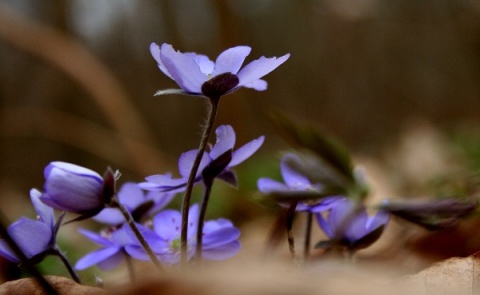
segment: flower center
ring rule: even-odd
[[[239,78],[235,75],[231,73],[223,73],[212,78],[203,83],[201,90],[203,94],[207,97],[212,98],[218,98],[223,95],[227,93],[239,84]]]

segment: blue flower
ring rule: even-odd
[[[44,170],[45,181],[44,188],[44,192],[40,198],[42,202],[53,208],[64,211],[82,214],[90,214],[94,212],[98,213],[105,206],[104,202],[103,187],[103,178],[96,172],[80,166],[63,162],[52,162]]]
[[[161,262],[167,264],[174,264],[180,261],[181,212],[174,210],[164,210],[155,216],[153,220],[153,230],[140,226],[140,229],[145,239]],[[239,251],[241,246],[239,240],[240,232],[228,219],[218,219],[205,222],[203,232],[202,257],[209,260],[223,260],[232,257]],[[189,219],[187,245],[187,252],[188,260],[195,256],[196,235],[199,211],[198,205],[193,205],[189,211]],[[150,260],[140,245],[129,245],[124,249],[133,257],[140,260]],[[134,238],[133,233],[127,229],[133,240]]]
[[[194,53],[183,53],[174,50],[171,45],[165,43],[160,46],[154,43],[150,44],[150,51],[155,60],[156,60],[161,71],[177,83],[181,90],[173,90],[161,91],[156,94],[177,93],[210,97],[215,96],[219,96],[230,93],[241,87],[246,87],[261,91],[267,89],[267,82],[260,79],[272,71],[283,63],[289,58],[289,54],[280,57],[267,58],[263,57],[250,63],[241,69],[243,62],[250,52],[251,48],[247,46],[239,46],[228,49],[221,53],[217,58],[215,62],[211,61],[207,56]]]
[[[313,183],[305,176],[290,168],[290,167],[287,163],[291,161],[300,161],[299,157],[295,154],[291,153],[287,153],[282,158],[280,165],[281,174],[284,181],[284,183],[268,178],[260,178],[257,183],[259,191],[266,194],[271,193],[288,193],[298,191],[318,191],[322,188],[322,184]],[[328,210],[339,200],[343,199],[343,197],[337,196],[333,196],[324,198],[317,202],[298,202],[296,209],[298,211],[303,211],[320,212]]]
[[[79,229],[79,232],[92,241],[101,246],[103,246],[102,248],[89,253],[77,261],[74,269],[81,270],[96,265],[103,270],[112,270],[121,264],[125,259],[126,252],[124,251],[126,245],[133,243],[133,240],[125,233],[125,226],[111,232],[103,231],[101,235],[84,229]]]
[[[130,212],[135,220],[139,221],[144,217],[155,212],[157,212],[164,208],[172,200],[175,195],[174,193],[164,193],[153,191],[151,191],[146,194],[142,191],[136,183],[128,182],[124,183],[117,194],[120,203],[124,205],[126,209]],[[93,219],[101,223],[112,225],[119,225],[125,222],[125,218],[118,208],[105,208],[100,213],[93,217]]]
[[[168,191],[176,192],[183,191],[187,183],[192,166],[198,150],[191,150],[181,155],[179,159],[178,166],[181,178],[173,178],[169,175],[155,175],[146,177],[147,182],[139,183],[140,187],[147,190]],[[202,179],[202,171],[210,163],[227,151],[233,149],[235,144],[236,138],[235,133],[232,127],[228,125],[221,125],[216,130],[217,139],[215,144],[211,149],[209,153],[204,153],[194,182],[199,183]],[[253,140],[232,152],[232,158],[222,173],[217,177],[233,185],[236,185],[236,177],[231,169],[244,161],[254,154],[261,146],[264,141],[264,135]]]
[[[380,210],[373,216],[368,216],[366,209],[362,204],[359,204],[353,200],[345,198],[336,203],[330,210],[329,214],[326,218],[320,213],[316,213],[317,222],[327,236],[333,241],[352,250],[358,250],[369,246],[379,238],[389,220],[390,216],[386,211]]]
[[[39,198],[41,194],[38,190],[32,189],[30,192],[30,199],[38,215],[38,219],[34,220],[23,217],[19,219],[10,225],[7,230],[12,239],[14,240],[25,255],[29,259],[53,249],[55,246],[55,239],[58,228],[55,224],[54,219],[54,214],[53,209],[42,203]],[[21,261],[4,240],[0,240],[0,255],[11,261],[18,263]]]

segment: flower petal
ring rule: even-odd
[[[160,47],[155,43],[151,43],[150,46],[150,51],[153,57],[156,61],[160,70],[166,75],[173,80],[175,80],[173,78],[166,68],[161,59],[160,53],[161,53]]]
[[[40,198],[42,194],[41,192],[35,189],[31,189],[30,192],[30,198],[33,205],[36,211],[42,222],[43,222],[49,227],[52,229],[54,228],[54,212],[52,208],[43,203],[40,199]]]
[[[178,166],[178,167],[180,174],[184,179],[185,183],[189,177],[193,164],[197,154],[198,150],[192,150],[182,154],[179,159]],[[198,177],[201,173],[204,168],[209,164],[211,160],[209,155],[207,154],[209,153],[204,152],[196,175]]]
[[[238,239],[240,235],[240,230],[234,227],[225,227],[216,230],[204,235],[202,244],[204,249],[209,249],[218,247],[229,243]]]
[[[261,78],[269,73],[286,61],[289,58],[290,54],[285,55],[278,58],[277,57],[267,58],[262,56],[260,59],[253,61],[244,67],[237,75],[240,81],[238,87],[246,85],[255,81]]]
[[[92,218],[94,220],[101,223],[111,225],[118,225],[126,221],[125,220],[125,219],[121,212],[116,208],[105,208]]]
[[[241,163],[247,159],[257,151],[262,145],[264,141],[265,138],[266,137],[262,136],[258,138],[254,140],[253,140],[234,151],[232,155],[232,159],[229,165],[227,166],[230,168],[235,166]]]
[[[98,262],[97,266],[101,269],[105,271],[107,271],[112,270],[116,268],[124,261],[126,257],[125,258],[126,253],[123,251],[118,251],[118,252],[102,261]]]
[[[5,258],[15,263],[19,263],[20,261],[19,259],[12,249],[10,248],[5,240],[0,240],[0,255]]]
[[[282,158],[281,163],[281,170],[282,176],[287,186],[294,190],[307,190],[311,188],[311,184],[309,179],[305,176],[290,168],[290,166],[286,163],[293,161],[297,162],[301,160],[297,155],[292,153],[288,153]]]
[[[236,136],[232,126],[228,125],[220,125],[216,130],[216,143],[212,148],[209,154],[212,159],[216,159],[230,149],[234,149],[233,148],[235,144]]]
[[[171,45],[163,43],[161,47],[160,52],[160,57],[167,71],[180,87],[189,93],[201,94],[201,86],[206,81],[207,77],[200,69],[196,62],[191,56],[175,51]]]
[[[105,247],[109,247],[114,245],[114,243],[108,239],[94,232],[80,228],[77,230],[83,235],[92,241],[97,244]]]
[[[257,186],[260,192],[264,193],[279,192],[290,191],[290,189],[283,183],[267,178],[259,178],[257,182]]]
[[[143,191],[139,188],[137,184],[133,182],[127,182],[122,185],[117,195],[120,202],[127,207],[127,209],[131,211],[133,210],[145,201],[145,197]]]
[[[222,52],[217,58],[215,64],[215,68],[211,76],[215,76],[220,74],[227,73],[237,74],[243,63],[245,59],[251,52],[251,48],[247,46],[235,46],[237,47],[230,48]]]
[[[8,227],[8,233],[28,258],[40,253],[50,248],[53,234],[51,228],[50,228],[42,222],[38,221],[34,221],[26,218],[21,218]]]
[[[182,217],[180,212],[175,210],[164,210],[156,215],[153,220],[154,228],[155,233],[161,238],[168,241],[180,237],[181,229]]]
[[[75,269],[80,270],[82,270],[92,266],[109,258],[118,253],[121,249],[120,247],[106,247],[108,248],[103,248],[89,253],[79,259],[75,265]]]
[[[268,84],[265,80],[261,79],[258,79],[241,86],[248,88],[251,88],[258,91],[264,91],[267,89],[268,85]]]
[[[189,53],[183,53],[187,56],[188,56],[193,59],[200,69],[200,71],[206,75],[211,75],[214,69],[215,65],[208,57],[204,55],[198,54],[191,52],[187,52]]]
[[[202,254],[203,258],[210,260],[222,260],[227,259],[233,256],[238,253],[238,252],[241,248],[241,243],[237,241],[233,241],[231,242],[215,248],[202,250]]]

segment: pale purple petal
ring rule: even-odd
[[[157,212],[166,207],[172,200],[176,195],[176,193],[174,192],[165,192],[149,191],[146,196],[147,200],[151,200],[154,202],[154,206],[149,210],[150,213]]]
[[[215,65],[207,56],[191,52],[187,52],[189,53],[183,53],[187,56],[188,56],[193,59],[200,69],[200,71],[206,75],[211,75],[214,69]]]
[[[80,213],[98,208],[103,206],[101,198],[102,186],[103,179],[95,172],[86,168],[68,163],[60,162],[53,162],[45,168],[45,175],[46,181],[44,187],[44,193],[40,198],[43,202],[46,198],[51,200],[48,205],[56,206],[55,208],[66,211]]]
[[[124,222],[125,222],[125,218],[121,212],[116,208],[104,208],[103,210],[92,218],[94,220],[101,223],[111,225],[118,225]]]
[[[161,47],[160,57],[165,67],[172,77],[181,88],[190,93],[201,93],[201,86],[206,81],[207,77],[200,69],[195,60],[188,56],[174,50],[172,46],[164,43]]]
[[[38,221],[34,221],[26,218],[21,218],[8,227],[8,233],[28,258],[40,253],[50,248],[53,235],[51,228],[46,225],[42,222]]]
[[[378,228],[385,225],[389,222],[390,216],[391,215],[387,212],[382,210],[379,210],[375,215],[368,218],[366,225],[366,229],[367,233],[373,232],[374,231]]]
[[[0,240],[0,255],[8,260],[16,263],[20,262],[19,258],[17,256],[14,252],[8,245],[5,240]]]
[[[180,236],[181,228],[182,217],[180,212],[175,210],[164,210],[156,215],[153,220],[154,228],[155,233],[161,238],[168,241],[176,238]]]
[[[316,214],[316,219],[319,225],[325,234],[330,238],[335,238],[335,233],[334,233],[332,228],[331,227],[326,221],[320,212]]]
[[[210,260],[222,260],[227,259],[237,254],[241,247],[241,243],[237,241],[233,241],[229,243],[215,248],[202,250],[202,254],[203,258]]]
[[[98,262],[97,266],[101,269],[105,271],[113,270],[114,269],[118,267],[125,259],[126,252],[122,251],[118,251],[118,252],[102,261]]]
[[[345,230],[344,236],[350,241],[356,241],[362,238],[367,234],[366,225],[368,218],[367,211],[363,208],[356,214],[352,214],[346,217],[346,221],[349,223]]]
[[[257,182],[257,186],[260,192],[265,193],[277,192],[281,192],[290,191],[290,189],[283,183],[267,178],[260,178]]]
[[[146,190],[158,191],[162,191],[164,189],[180,186],[186,184],[186,179],[181,178],[179,179],[173,179],[170,174],[165,174],[167,175],[154,175],[146,177],[147,182],[143,182],[138,184],[139,187]]]
[[[281,170],[282,176],[285,182],[291,189],[296,190],[307,190],[311,188],[311,184],[309,179],[305,176],[290,168],[290,166],[286,163],[293,161],[299,162],[300,158],[294,154],[290,153],[285,155],[282,159],[281,164]]]
[[[215,76],[220,74],[227,73],[237,74],[243,63],[245,59],[251,52],[251,48],[247,46],[235,46],[237,47],[230,48],[222,52],[217,58],[215,64],[215,68],[211,76]]]
[[[235,166],[241,163],[247,159],[257,151],[262,145],[264,141],[265,138],[266,137],[262,136],[246,144],[234,151],[232,155],[232,159],[229,165],[227,166],[230,168]]]
[[[118,198],[120,202],[124,205],[131,211],[133,210],[145,201],[145,197],[143,191],[139,188],[137,184],[132,182],[128,182],[123,184],[118,193]]]
[[[181,176],[183,177],[185,182],[188,178],[190,174],[193,164],[197,154],[198,150],[192,150],[182,154],[179,159],[178,166],[179,171]],[[204,168],[211,162],[211,159],[208,153],[204,152],[198,169],[197,172],[196,177],[198,177],[201,173]]]
[[[115,245],[113,242],[106,238],[94,232],[80,228],[77,230],[83,235],[95,243],[102,246],[106,247],[110,247]]]
[[[232,222],[230,220],[222,218],[220,218],[220,219],[208,221],[205,222],[203,229],[203,233],[206,234],[217,230],[223,228],[228,227],[232,227],[234,226]]]
[[[152,55],[156,61],[160,70],[166,75],[173,80],[174,80],[173,78],[165,67],[162,61],[160,56],[161,52],[160,47],[155,43],[151,43],[150,47],[150,51]]]
[[[242,86],[244,87],[253,89],[259,91],[264,91],[267,89],[268,85],[268,84],[265,80],[259,79],[258,79],[244,85]]]
[[[212,148],[209,154],[212,159],[216,159],[228,150],[233,149],[236,140],[236,136],[232,126],[228,125],[220,125],[216,130],[216,143]]]
[[[80,270],[82,270],[92,266],[111,257],[121,251],[121,248],[109,247],[107,248],[103,248],[89,253],[85,255],[85,256],[78,260],[75,266],[75,269]]]
[[[229,243],[238,239],[240,235],[240,231],[234,227],[224,227],[211,232],[203,236],[203,249],[209,249],[218,247],[225,244]]]
[[[35,210],[39,217],[41,221],[45,223],[46,225],[52,229],[54,228],[54,212],[52,208],[43,203],[40,199],[40,198],[42,194],[41,192],[35,189],[31,189],[30,192],[30,198]]]
[[[237,75],[239,79],[238,87],[246,85],[252,82],[261,78],[269,73],[286,61],[289,58],[290,54],[287,54],[283,56],[278,58],[274,57],[270,58],[262,57],[260,59],[253,61],[244,67]]]

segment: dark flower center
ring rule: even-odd
[[[223,95],[227,93],[239,84],[239,80],[237,76],[233,74],[229,73],[223,73],[212,78],[203,83],[201,88],[202,92],[206,97],[213,98],[218,98]]]

